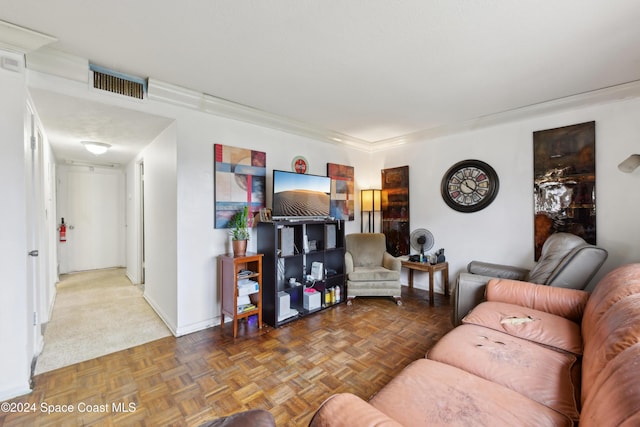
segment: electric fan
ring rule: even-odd
[[[421,228],[413,231],[410,236],[410,242],[412,247],[416,250],[418,250],[421,255],[424,255],[425,251],[427,251],[433,247],[434,243],[434,238],[431,232],[425,229]]]

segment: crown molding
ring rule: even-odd
[[[405,135],[370,143],[372,152],[387,150],[401,145],[429,140],[453,134],[471,131],[492,126],[553,114],[572,109],[583,108],[598,104],[621,101],[640,97],[640,80],[622,84],[548,101],[484,116],[458,123],[454,123],[420,131]]]
[[[165,82],[148,78],[147,99],[153,100],[199,111],[273,129],[370,153],[388,150],[408,144],[422,142],[454,134],[466,132],[510,122],[519,121],[578,108],[586,108],[592,105],[640,97],[640,80],[630,82],[527,106],[487,115],[457,123],[452,123],[392,138],[376,141],[368,141],[292,119]],[[87,60],[46,47],[27,55],[27,68],[87,83],[89,76],[89,64]],[[2,41],[2,28],[15,27],[11,24],[0,22],[0,41]],[[43,34],[40,40],[51,42],[56,40]],[[29,30],[23,29],[27,34],[36,33]]]
[[[148,83],[148,99],[172,104],[201,111],[211,114],[266,127],[334,144],[345,145],[368,152],[370,148],[370,142],[359,139],[333,131],[312,126],[306,123],[287,118],[251,107],[161,81],[149,78]]]
[[[26,54],[27,69],[66,78],[84,83],[89,83],[89,62],[87,59],[70,54],[46,46],[36,51],[32,52]]]
[[[4,21],[0,21],[0,48],[13,51],[24,54],[40,48],[41,47],[57,41],[57,38],[41,33]]]

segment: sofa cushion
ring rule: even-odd
[[[513,337],[505,333],[475,325],[463,325],[456,328],[443,337],[428,353],[428,359],[445,363],[506,387],[561,413],[574,420],[579,418],[576,389],[574,385],[574,366],[578,369],[575,356],[569,353],[556,351],[529,341]]]
[[[349,393],[339,393],[331,396],[323,402],[309,423],[309,427],[352,427],[356,425],[382,427],[403,427],[403,426],[356,395]]]
[[[607,310],[596,324],[590,335],[585,335],[585,344],[583,360],[583,368],[582,401],[585,402],[594,388],[594,382],[610,361],[626,349],[640,342],[640,294],[633,294],[618,301]]]
[[[398,271],[385,269],[384,267],[378,266],[368,267],[354,267],[354,271],[348,274],[348,279],[351,281],[396,281],[400,279],[400,272]]]
[[[502,302],[531,308],[553,314],[578,322],[582,320],[583,314],[590,294],[585,291],[555,287],[505,279],[492,279],[487,283],[486,292],[486,301]]]
[[[567,417],[508,388],[481,378],[454,367],[431,360],[421,359],[414,362],[407,367],[370,400],[371,405],[403,425],[408,426],[514,426],[518,425],[545,426],[571,426],[572,422]]]
[[[623,425],[635,426],[640,425],[640,388],[638,384],[638,373],[640,369],[640,343],[626,349],[607,364],[605,368],[599,374],[593,385],[594,392],[588,397],[584,404],[580,422],[580,427],[598,427],[606,425]]]
[[[516,305],[499,302],[484,302],[477,306],[466,316],[462,319],[463,323],[483,326],[521,338],[563,351],[567,351],[578,355],[582,355],[582,339],[579,325],[568,319],[541,311]]]
[[[608,273],[598,284],[595,288],[586,306],[582,324],[583,336],[587,337],[591,335],[602,317],[615,303],[631,295],[640,293],[640,263],[622,266]],[[622,286],[616,286],[620,283],[625,284]]]

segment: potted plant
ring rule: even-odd
[[[250,238],[249,221],[249,215],[248,206],[244,206],[241,210],[234,215],[229,222],[230,232],[232,240],[233,252],[235,256],[244,256],[246,253],[247,242]]]

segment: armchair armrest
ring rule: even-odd
[[[560,316],[576,322],[580,322],[588,299],[590,294],[585,291],[566,288],[560,288],[526,282],[504,279],[493,279],[488,282],[486,289],[486,297],[488,301],[493,301],[509,303],[542,311]]]
[[[401,271],[401,265],[402,267],[401,261],[399,258],[393,257],[390,253],[386,252],[383,255],[383,265],[387,270]]]
[[[354,271],[354,266],[352,253],[345,251],[345,274],[347,275],[352,272]]]
[[[390,418],[386,415],[360,398],[350,393],[342,393],[331,396],[323,402],[309,423],[309,427],[339,427],[366,426],[389,427],[401,427],[401,424]]]
[[[525,280],[529,272],[528,269],[506,265],[489,263],[478,261],[473,261],[467,266],[468,273],[477,274],[490,277],[511,279],[516,280]]]
[[[485,289],[488,282],[492,277],[468,273],[460,273],[451,293],[451,304],[452,308],[451,319],[451,323],[455,326],[462,324],[462,318],[477,305],[484,301],[485,297]]]

